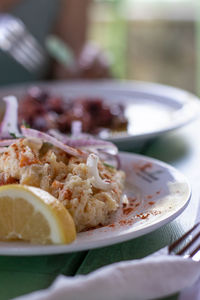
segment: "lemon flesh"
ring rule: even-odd
[[[19,240],[25,241],[36,244],[67,244],[72,242],[76,237],[76,231],[74,222],[70,214],[60,201],[55,198],[47,192],[38,188],[24,185],[12,184],[10,185],[5,185],[0,187],[0,240],[8,241]]]

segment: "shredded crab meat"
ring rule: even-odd
[[[94,177],[93,187],[104,190],[108,190],[112,188],[112,184],[106,180],[104,180],[100,177],[98,169],[98,165],[99,157],[93,153],[92,153],[88,156],[87,160],[87,164],[89,175],[90,177]]]
[[[7,151],[7,147],[0,147],[0,153],[5,153],[3,152]]]
[[[128,205],[129,203],[129,202],[128,198],[126,194],[125,193],[122,197],[122,204]]]

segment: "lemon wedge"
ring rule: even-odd
[[[10,185],[5,185],[0,187],[0,240],[8,241],[19,240],[25,241],[36,244],[67,244],[73,241],[76,237],[76,232],[74,222],[70,214],[60,201],[55,198],[47,192],[39,188],[17,184],[12,184]]]

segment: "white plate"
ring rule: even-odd
[[[0,255],[44,255],[51,254],[66,253],[106,246],[132,239],[150,232],[173,220],[182,212],[189,202],[191,191],[190,187],[185,177],[174,168],[157,160],[146,157],[140,155],[124,153],[120,153],[122,170],[125,170],[127,178],[126,183],[126,188],[125,192],[133,205],[129,210],[120,208],[116,216],[111,220],[110,225],[78,234],[76,241],[69,245],[57,245],[43,246],[12,242],[8,243],[0,242]]]
[[[39,82],[34,84],[46,90],[55,95],[63,96],[64,98],[82,96],[98,96],[112,103],[121,103],[125,105],[125,113],[129,121],[128,132],[114,135],[105,136],[103,137],[116,143],[121,150],[129,149],[136,146],[149,139],[178,128],[192,121],[197,117],[200,116],[200,106],[199,99],[195,96],[185,91],[171,87],[157,84],[132,81],[128,82],[116,81],[102,81],[96,82],[92,81],[68,82],[55,82]],[[0,91],[0,97],[10,94],[14,94],[20,99],[26,92],[30,84],[3,88]]]

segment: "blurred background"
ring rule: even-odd
[[[146,81],[150,81],[179,87],[195,93],[200,92],[198,85],[199,78],[198,57],[199,52],[198,41],[200,34],[198,26],[198,0],[104,0],[96,0],[92,6],[90,14],[91,23],[90,30],[90,38],[94,40],[110,52],[113,61],[112,70],[115,77]]]
[[[160,83],[179,87],[194,93],[200,95],[200,51],[199,0],[95,0],[91,1],[83,0],[79,0],[79,4],[86,2],[90,2],[87,8],[87,14],[88,22],[86,36],[86,42],[90,41],[100,49],[104,56],[100,61],[109,69],[109,72],[105,72],[100,75],[93,68],[91,72],[85,71],[75,75],[73,72],[57,72],[55,77],[51,72],[45,73],[39,76],[33,76],[26,72],[20,77],[18,73],[22,73],[21,66],[17,66],[17,61],[11,60],[10,62],[5,51],[1,50],[0,57],[0,67],[1,69],[0,80],[1,85],[38,79],[71,78],[110,78],[147,81]],[[24,1],[10,0],[7,2],[15,2],[13,6],[0,11],[6,12],[9,11],[15,16],[19,17],[29,28],[31,35],[32,33],[43,47],[44,43],[43,36],[51,33],[42,22],[46,18],[52,18],[53,12],[57,9],[55,3],[60,1],[49,1],[41,0],[39,10],[35,10],[35,6],[38,1],[30,0]],[[25,11],[29,10],[28,5],[32,6],[32,18]],[[81,20],[75,15],[76,24]],[[86,49],[88,52],[86,56],[90,56],[91,50]],[[35,31],[36,25],[40,27],[37,33]],[[67,59],[71,58],[71,53],[69,50]],[[51,42],[50,47],[50,53],[53,47]],[[49,7],[45,13],[45,5]],[[61,52],[61,60],[65,58]],[[77,58],[75,47],[74,49],[75,57]],[[11,70],[15,64],[15,69]],[[77,35],[73,31],[72,34]]]

